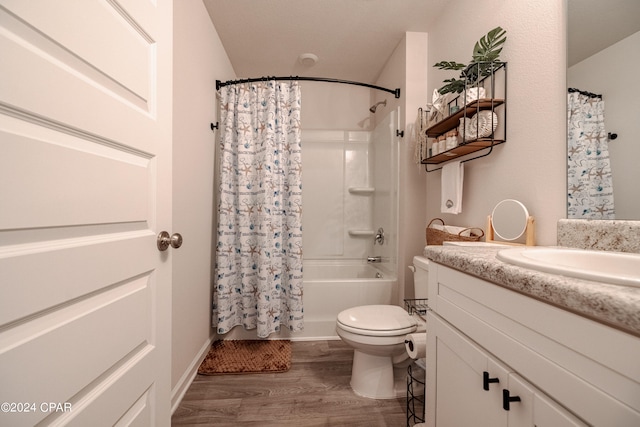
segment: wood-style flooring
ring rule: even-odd
[[[377,400],[360,397],[353,393],[349,385],[353,350],[339,341],[305,341],[292,343],[292,368],[286,373],[203,376],[198,374],[172,418],[172,426],[263,426],[339,426],[358,427],[388,426],[401,427],[406,426],[406,398],[386,400]]]

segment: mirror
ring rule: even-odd
[[[637,184],[640,180],[640,169],[636,166],[640,155],[640,144],[638,138],[640,134],[640,105],[637,101],[640,96],[640,83],[631,70],[636,70],[640,62],[640,0],[566,0],[568,16],[568,55],[567,87],[602,95],[605,105],[605,132],[617,134],[617,138],[608,140],[609,158],[612,172],[615,213],[615,220],[640,220],[640,199],[638,195]]]
[[[529,217],[528,211],[522,203],[516,200],[511,199],[507,199],[498,203],[492,212],[491,219],[493,230],[496,236],[506,241],[513,241],[521,237],[526,230]]]

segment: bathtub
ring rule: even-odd
[[[374,304],[392,304],[397,303],[397,278],[390,270],[387,263],[368,264],[362,261],[332,261],[304,260],[303,286],[304,292],[304,331],[292,335],[291,340],[338,339],[335,329],[335,324],[338,313],[345,309],[356,306]]]
[[[304,341],[330,339],[339,339],[335,331],[335,326],[338,313],[345,309],[356,306],[374,304],[397,304],[398,297],[397,284],[397,279],[387,263],[368,264],[362,260],[347,261],[305,260],[303,266],[303,293],[304,315],[304,331],[292,333],[285,328],[278,333],[272,335],[270,339],[290,339],[294,341]],[[246,331],[241,326],[237,326],[224,336],[224,339],[249,340],[256,339],[255,330]]]

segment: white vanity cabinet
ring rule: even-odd
[[[430,318],[428,333],[435,336],[435,344],[433,340],[428,345],[435,345],[435,377],[437,382],[435,409],[427,408],[429,424],[442,427],[479,426],[501,426],[574,427],[587,425],[572,415],[498,360],[479,347],[450,325],[435,315]],[[434,393],[430,387],[428,392]]]
[[[430,311],[427,317],[427,361],[426,422],[430,427],[501,426],[561,427],[566,426],[640,426],[640,338],[439,264],[431,263],[429,274]]]

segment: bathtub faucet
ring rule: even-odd
[[[381,257],[379,256],[370,256],[367,258],[367,262],[370,263],[377,263],[381,262]]]
[[[377,242],[378,243],[381,245],[385,244],[384,243],[384,231],[382,227],[379,227],[378,231],[377,229],[377,233],[374,238],[374,246]]]

